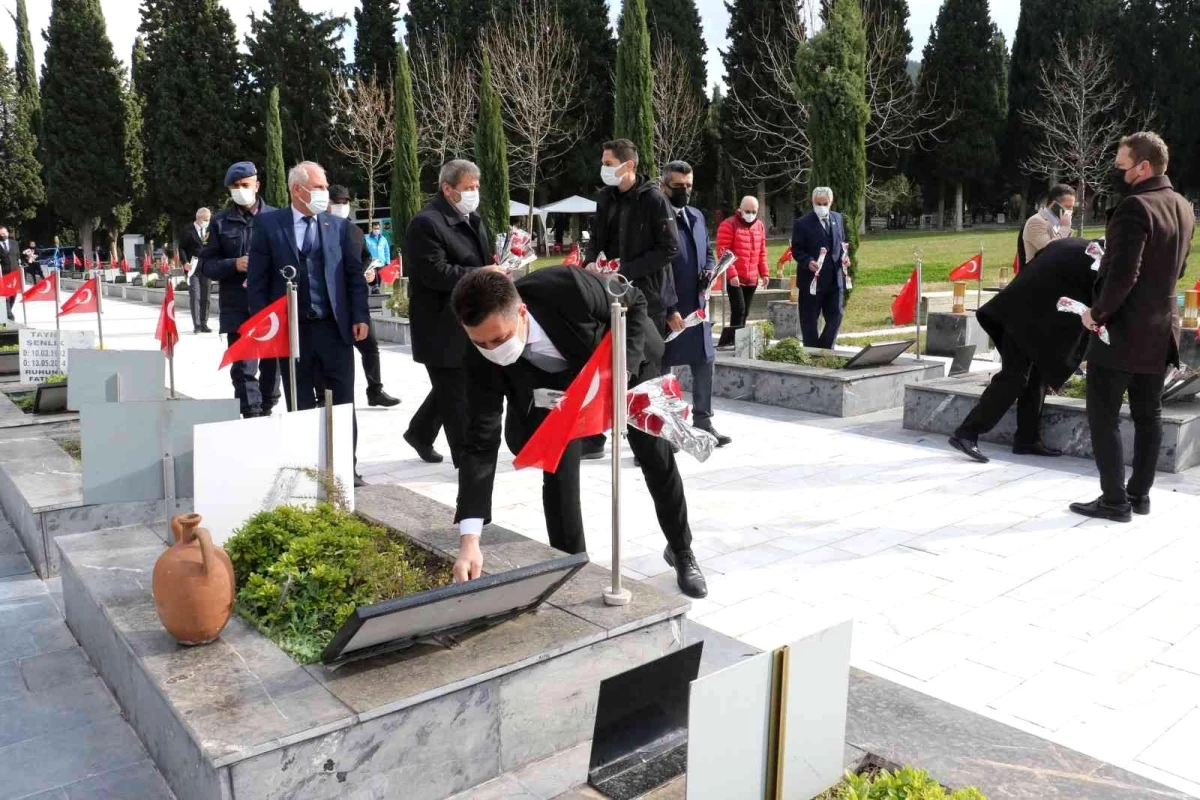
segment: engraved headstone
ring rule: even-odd
[[[756,325],[748,325],[736,330],[734,341],[734,354],[736,358],[757,359],[760,355],[764,345],[761,328]]]
[[[30,328],[22,328],[19,332],[20,362],[20,383],[43,384],[48,376],[58,373],[66,374],[68,370],[70,350],[92,349],[95,345],[95,334],[90,331],[64,330],[60,332]],[[61,332],[62,347],[59,347],[59,336]]]

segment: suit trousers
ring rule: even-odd
[[[242,416],[256,416],[261,413],[268,415],[278,402],[281,393],[279,363],[276,359],[236,361],[231,365],[230,376],[233,384],[235,397],[239,402]],[[231,346],[241,337],[235,332],[226,333],[228,345]],[[266,396],[262,391],[266,386]]]
[[[690,549],[692,541],[682,480],[671,448],[665,441],[630,427],[628,433],[628,443],[639,463],[654,504],[659,525],[672,552]],[[556,472],[543,474],[543,504],[550,545],[561,551],[573,554],[587,551],[580,502],[580,458],[583,440],[577,439],[570,442],[563,454]],[[640,533],[643,520],[626,520],[625,524]]]
[[[454,465],[458,467],[458,455],[465,437],[467,421],[466,384],[466,373],[462,367],[437,367],[426,365],[431,384],[431,390],[412,418],[408,430],[409,438],[423,445],[432,446],[437,437],[439,428],[444,428]]]
[[[1130,373],[1090,364],[1087,376],[1087,413],[1095,460],[1099,470],[1103,497],[1108,503],[1123,504],[1128,502],[1128,495],[1147,496],[1154,482],[1157,458],[1162,438],[1161,412],[1164,375],[1151,373]],[[1131,477],[1126,485],[1123,445],[1119,429],[1122,398],[1128,392],[1130,412],[1134,426],[1134,449]]]
[[[353,348],[345,343],[336,320],[329,319],[300,323],[298,327],[300,356],[296,364],[296,388],[298,396],[296,403],[292,401],[288,358],[274,360],[283,378],[284,393],[289,409],[306,410],[317,407],[317,385],[332,392],[332,401],[335,406],[354,403],[354,376]],[[353,416],[353,431],[355,462],[357,447],[357,419]]]
[[[210,308],[211,286],[211,280],[201,275],[198,268],[189,280],[189,302],[193,328],[197,330],[207,327]]]
[[[363,369],[367,380],[367,391],[369,396],[379,393],[383,388],[381,373],[380,350],[373,323],[371,321],[368,328],[368,335],[365,339],[355,342],[355,346],[360,355]]]
[[[842,319],[842,293],[835,280],[827,286],[818,286],[817,295],[808,293],[812,274],[803,270],[799,280],[799,312],[801,332],[804,346],[828,349],[833,348]],[[824,317],[824,328],[819,330],[820,317]]]
[[[981,435],[990,431],[999,423],[1013,403],[1017,402],[1017,427],[1014,445],[1033,445],[1041,441],[1040,422],[1046,391],[1045,383],[1036,365],[1030,357],[1012,342],[1011,337],[1003,339],[1000,349],[1003,365],[953,435],[975,443]]]
[[[688,365],[692,378],[692,392],[693,422],[696,426],[705,427],[711,425],[712,413],[712,389],[714,370],[714,361],[702,361]]]
[[[744,327],[747,321],[750,307],[758,285],[753,283],[748,286],[728,286],[727,292],[730,308],[730,324],[723,328],[717,347],[733,346],[736,330]]]

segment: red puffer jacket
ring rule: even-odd
[[[759,218],[752,224],[747,224],[738,213],[721,222],[718,228],[716,240],[716,255],[718,259],[726,250],[732,250],[737,259],[730,269],[730,273],[736,273],[740,284],[749,285],[769,276],[765,227]]]

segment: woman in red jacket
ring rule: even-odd
[[[752,299],[757,289],[766,286],[769,276],[765,226],[758,218],[759,205],[756,197],[748,196],[742,200],[737,213],[721,222],[717,230],[716,245],[716,255],[718,259],[727,251],[731,250],[736,257],[736,262],[728,269],[726,292],[730,302],[731,316],[730,324],[723,329],[717,347],[732,347],[734,340],[735,331],[745,325]]]

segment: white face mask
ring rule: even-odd
[[[468,190],[460,192],[461,200],[453,205],[462,215],[469,215],[478,208],[480,200],[479,190]]]
[[[240,187],[236,187],[230,190],[231,196],[236,205],[247,207],[253,205],[256,199],[256,192],[254,188]]]
[[[618,167],[602,165],[601,170],[601,179],[606,186],[617,186],[622,181],[617,175]]]
[[[757,212],[751,212],[743,211],[741,213],[742,217],[747,224],[752,224],[756,220],[757,216]]]
[[[350,214],[350,208],[349,204],[330,204],[329,211],[333,216],[344,219],[348,218]]]
[[[818,218],[823,219],[827,218],[830,212],[830,209],[828,205],[814,205],[813,209]]]
[[[514,335],[496,348],[486,349],[475,345],[483,357],[489,361],[502,367],[511,365],[521,357],[525,346],[518,334],[514,332]]]
[[[307,204],[309,210],[313,215],[325,212],[329,206],[329,195],[327,190],[319,189],[309,189],[310,199]]]

